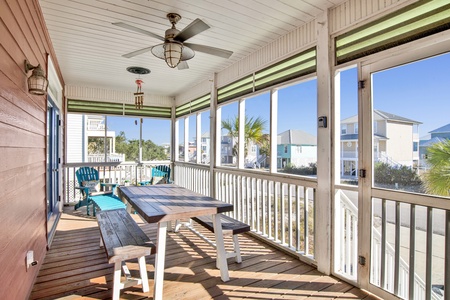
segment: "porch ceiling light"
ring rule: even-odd
[[[180,62],[183,61],[188,60],[194,57],[195,53],[193,50],[184,45],[180,42],[173,40],[167,40],[162,44],[157,45],[151,48],[152,54],[159,58],[164,60],[169,67],[173,68],[177,67]]]
[[[44,95],[47,93],[48,81],[43,70],[39,64],[36,66],[31,65],[28,61],[29,60],[25,60],[24,65],[25,63],[25,72],[27,73],[31,70],[33,70],[31,76],[27,79],[29,93],[37,95]]]

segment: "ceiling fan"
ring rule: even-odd
[[[131,25],[122,22],[112,23],[114,25],[153,37],[164,42],[164,43],[149,47],[148,47],[122,55],[124,57],[129,58],[151,51],[153,55],[166,61],[167,65],[172,68],[178,67],[178,69],[189,69],[188,65],[186,61],[194,57],[196,51],[225,58],[229,58],[234,52],[222,49],[208,46],[190,43],[186,43],[185,41],[194,36],[210,28],[205,22],[197,18],[182,30],[178,30],[175,26],[182,17],[176,13],[170,13],[166,15],[173,27],[165,31],[165,37],[153,33]]]

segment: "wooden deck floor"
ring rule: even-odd
[[[168,233],[165,276],[164,281],[164,299],[298,299],[377,299],[352,286],[333,277],[323,275],[314,268],[295,259],[247,235],[240,235],[243,261],[240,265],[229,259],[230,281],[225,283],[220,280],[220,273],[215,267],[215,251],[211,246],[187,229],[183,229],[178,233]],[[86,217],[81,210],[74,213],[72,208],[66,208],[66,212],[61,217],[54,240],[41,268],[33,289],[30,299],[109,299],[112,295],[112,283],[113,265],[108,264],[104,250],[99,247],[99,232],[95,218]],[[154,255],[147,259],[147,268],[149,275],[150,293],[142,293],[140,286],[128,288],[122,291],[120,299],[142,299],[153,298],[153,271]],[[156,226],[142,223],[138,217],[134,215],[144,230],[153,240],[156,236]],[[138,270],[137,263],[133,261],[127,264],[132,274]],[[226,240],[226,246],[231,247],[231,238]]]

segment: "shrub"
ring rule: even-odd
[[[283,173],[288,173],[298,175],[307,175],[305,176],[317,175],[317,163],[311,163],[307,166],[296,167],[290,163],[288,164],[287,164],[283,170]]]
[[[422,184],[422,183],[419,177],[416,173],[414,169],[406,166],[392,166],[386,163],[379,162],[375,164],[374,177],[375,184],[392,185],[396,183],[400,185],[407,186],[417,186]]]

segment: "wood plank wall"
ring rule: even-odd
[[[53,61],[57,64],[39,4],[37,0],[0,0],[0,194],[0,299],[27,299],[46,251],[47,242],[46,221],[46,110],[47,102],[46,97],[28,94],[23,60],[28,59],[32,65],[42,64],[43,70],[47,70],[47,52],[52,56]],[[38,265],[27,270],[25,261],[27,250],[34,250],[35,260],[39,261]]]

